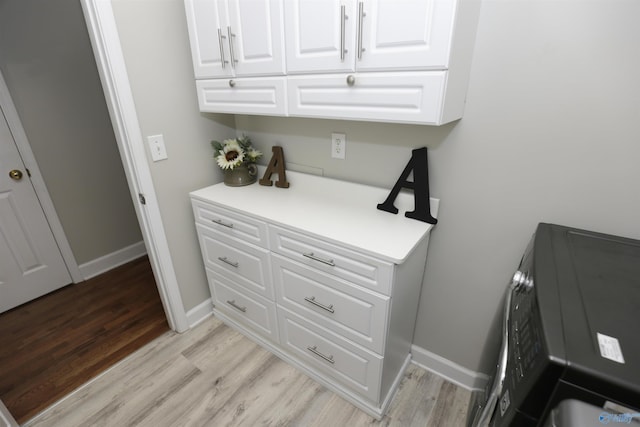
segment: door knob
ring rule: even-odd
[[[10,178],[17,181],[22,179],[23,175],[22,171],[15,169],[13,171],[12,169],[9,173]]]

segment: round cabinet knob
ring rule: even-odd
[[[10,178],[17,181],[22,179],[23,175],[22,171],[15,169],[13,171],[12,169],[9,173]]]
[[[348,75],[346,79],[347,85],[349,86],[353,86],[355,83],[355,76],[351,75]]]
[[[229,80],[229,85],[230,87],[234,87],[236,86],[236,82],[233,80]]]

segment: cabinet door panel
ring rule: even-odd
[[[260,114],[277,116],[286,114],[286,90],[285,77],[266,77],[264,78],[241,78],[230,81],[226,79],[196,80],[196,86],[200,111],[239,114]]]
[[[245,242],[254,244],[268,249],[267,230],[267,224],[263,222],[247,216],[226,209],[216,205],[198,200],[192,200],[192,206],[196,222],[228,236],[237,238]]]
[[[307,76],[293,76],[288,78],[288,108],[291,116],[364,120],[425,124],[440,124],[446,77],[446,71],[433,71],[429,72],[367,73],[356,73],[354,85],[346,85],[347,76],[334,74]]]
[[[275,304],[269,300],[245,291],[237,286],[233,281],[224,276],[207,269],[206,272],[215,308],[221,311],[244,326],[249,327],[263,336],[270,339],[275,342],[278,342],[278,333]]]
[[[354,70],[355,25],[355,2],[342,0],[287,0],[284,6],[287,66],[287,73],[335,72]]]
[[[229,0],[229,28],[226,33],[231,32],[232,36],[229,40],[230,52],[236,76],[284,75],[285,70],[284,63],[284,49],[282,15],[282,2],[278,0]]]
[[[269,298],[273,298],[273,288],[271,282],[271,275],[268,250],[255,247],[235,239],[227,237],[222,234],[197,223],[197,228],[203,259],[207,268],[224,273],[246,288]]]
[[[356,67],[359,71],[370,70],[407,70],[430,69],[447,69],[455,6],[455,0],[364,0],[363,4],[362,33],[362,46],[364,50],[357,61]]]
[[[223,77],[233,75],[228,56],[229,52],[225,51],[226,45],[223,30],[227,27],[226,8],[225,2],[220,0],[185,0],[185,8],[189,34],[195,77],[202,78]]]
[[[375,402],[379,400],[380,386],[380,378],[382,370],[382,358],[363,349],[323,329],[285,309],[277,309],[280,336],[282,346],[306,364],[343,384]]]
[[[391,295],[391,285],[393,274],[393,265],[335,245],[283,228],[271,225],[269,229],[270,246],[272,250],[298,262],[370,289],[385,295]],[[324,260],[330,260],[330,263],[320,262]]]
[[[277,255],[272,255],[272,264],[278,304],[298,314],[379,354],[383,353],[386,330],[387,311],[390,299],[347,283]]]

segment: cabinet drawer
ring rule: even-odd
[[[197,200],[193,200],[192,204],[196,222],[197,222],[212,228],[226,235],[236,237],[245,242],[251,243],[268,249],[267,232],[267,227],[266,223],[228,210],[220,207],[202,202]]]
[[[207,268],[207,276],[215,308],[221,311],[228,316],[274,342],[278,342],[278,334],[275,304],[258,295],[242,290],[230,279]]]
[[[389,296],[393,272],[393,264],[372,258],[347,249],[282,228],[270,225],[270,237],[272,250],[294,260],[328,273],[345,279],[349,281],[376,291]]]
[[[304,76],[288,76],[287,86],[289,116],[328,118],[334,118],[422,124],[442,124],[443,103],[447,76],[447,71],[429,71],[427,72],[402,72],[339,74]],[[350,76],[355,79],[349,83],[346,81]]]
[[[196,224],[203,257],[206,267],[218,272],[223,272],[243,287],[273,300],[273,289],[272,285],[269,258],[269,251],[242,242],[226,236],[200,224]]]
[[[382,365],[382,358],[366,351],[317,327],[285,309],[278,309],[281,343],[284,347],[313,368],[320,371],[375,402],[379,400],[380,380]]]
[[[277,303],[307,319],[379,354],[383,353],[389,298],[362,288],[351,285],[342,280],[274,254],[271,258],[277,297]]]
[[[215,112],[237,114],[257,114],[283,116],[287,114],[286,103],[286,82],[285,77],[263,77],[258,78],[243,78],[200,80],[195,81],[200,110],[206,112]]]

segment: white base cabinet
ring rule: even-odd
[[[401,193],[395,203],[401,214],[395,215],[375,209],[387,197],[387,190],[291,172],[287,172],[290,188],[283,189],[255,184],[244,187],[229,187],[220,183],[191,193],[194,216],[216,316],[376,418],[382,417],[393,397],[411,357],[410,350],[426,259],[429,235],[432,225],[403,217],[403,211],[413,210],[413,196]],[[431,199],[432,214],[437,214],[438,200]],[[330,220],[339,217],[339,223]]]

